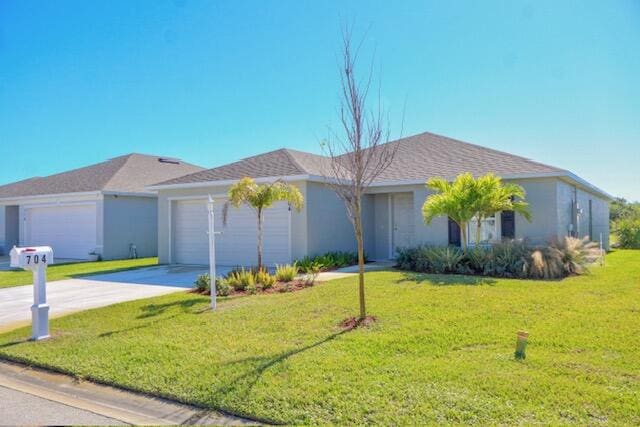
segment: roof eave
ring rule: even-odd
[[[157,184],[145,187],[147,191],[155,191],[177,189],[182,189],[201,188],[215,186],[220,186],[231,185],[239,181],[240,178],[236,179],[221,180],[209,181],[203,181],[187,183],[165,184]],[[311,175],[289,175],[287,176],[274,176],[253,178],[254,181],[258,183],[272,182],[277,180],[290,181],[300,181],[313,179]]]
[[[75,197],[98,196],[103,192],[99,191],[86,191],[84,192],[56,193],[54,194],[42,194],[34,195],[16,196],[0,197],[0,204],[6,205],[14,202],[18,203],[25,200],[36,199],[34,200],[50,198]]]

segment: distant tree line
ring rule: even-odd
[[[615,237],[616,245],[623,248],[640,248],[640,202],[629,202],[623,198],[617,198],[610,204],[610,214],[611,230]]]

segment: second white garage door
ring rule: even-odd
[[[245,206],[236,209],[230,206],[227,225],[222,225],[222,208],[224,201],[218,200],[215,205],[216,231],[222,231],[216,237],[216,261],[218,265],[233,266],[251,266],[257,264],[257,221],[255,211]],[[204,200],[173,201],[172,212],[172,262],[183,264],[208,264],[208,238],[207,234],[208,224],[206,204]],[[291,262],[290,247],[290,214],[287,202],[278,202],[264,212],[264,240],[263,261],[265,265],[283,264]]]
[[[87,259],[90,252],[95,250],[97,237],[96,228],[96,203],[89,204],[43,207],[25,207],[24,214],[24,245],[33,246],[45,245],[53,248],[54,258]]]

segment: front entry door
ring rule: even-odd
[[[414,226],[413,207],[413,193],[399,193],[392,196],[393,203],[392,218],[392,223],[393,227],[392,232],[392,252],[395,257],[395,252],[397,248],[411,247],[413,243]]]

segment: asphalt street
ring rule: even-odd
[[[0,386],[0,425],[126,425],[118,420],[95,414],[91,412],[76,408],[18,391]]]

